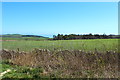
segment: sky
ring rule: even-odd
[[[52,37],[53,35],[62,34],[90,34],[88,33],[97,34],[118,34],[118,3],[116,2],[3,2],[2,5],[2,34],[25,34],[36,35],[40,35],[48,37]]]
[[[1,0],[4,2],[119,2],[119,0]]]

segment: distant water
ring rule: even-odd
[[[48,35],[50,34],[46,35],[39,35],[42,36],[52,38],[53,38],[53,35]]]

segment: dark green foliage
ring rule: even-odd
[[[77,34],[79,35],[73,34],[66,35],[60,34],[59,33],[56,37],[54,34],[53,39],[54,40],[66,40],[79,39],[110,39],[115,38],[113,39],[118,38],[120,38],[120,36],[118,35],[110,35],[112,34],[108,35],[104,34],[102,35],[96,34],[92,35],[92,33],[88,34],[81,35]]]

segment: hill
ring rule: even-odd
[[[2,40],[46,40],[50,38],[48,37],[41,36],[35,35],[28,35],[14,34],[3,34],[5,35],[0,35],[1,38],[2,36]]]

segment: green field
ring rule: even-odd
[[[23,40],[19,41],[20,40],[14,41],[3,41],[2,44],[2,48],[4,49],[17,50],[18,47],[20,50],[21,51],[30,51],[34,49],[35,48],[45,49],[54,50],[58,49],[65,50],[65,49],[72,50],[78,50],[91,51],[95,51],[95,50],[99,51],[103,51],[112,50],[117,51],[118,47],[118,39],[91,39],[87,40],[61,40],[51,41],[47,40],[43,41],[32,41],[28,40],[28,41]]]
[[[119,52],[117,52],[118,50],[118,39],[88,39],[84,40],[45,40],[41,41],[29,40],[25,40],[7,41],[0,41],[1,42],[2,42],[2,48],[4,49],[1,54],[2,58],[2,63],[0,63],[0,67],[2,67],[2,72],[7,70],[10,69],[11,71],[3,76],[3,78],[49,78],[77,78],[75,77],[84,78],[106,78],[111,77],[109,78],[114,78],[118,77],[117,73],[118,69],[117,70],[118,62],[118,58],[117,56]],[[19,49],[21,51],[18,51],[18,47]],[[43,50],[45,49],[50,49],[48,50]],[[17,51],[12,51],[12,50],[16,50]],[[27,52],[22,52],[22,51],[26,51]],[[34,49],[37,48],[39,49]],[[104,54],[99,54],[102,53]]]
[[[35,37],[23,37],[17,38],[7,37],[3,37],[2,40],[36,40],[37,41],[42,40],[40,41],[45,40],[49,39],[48,38],[40,37],[41,38]]]

